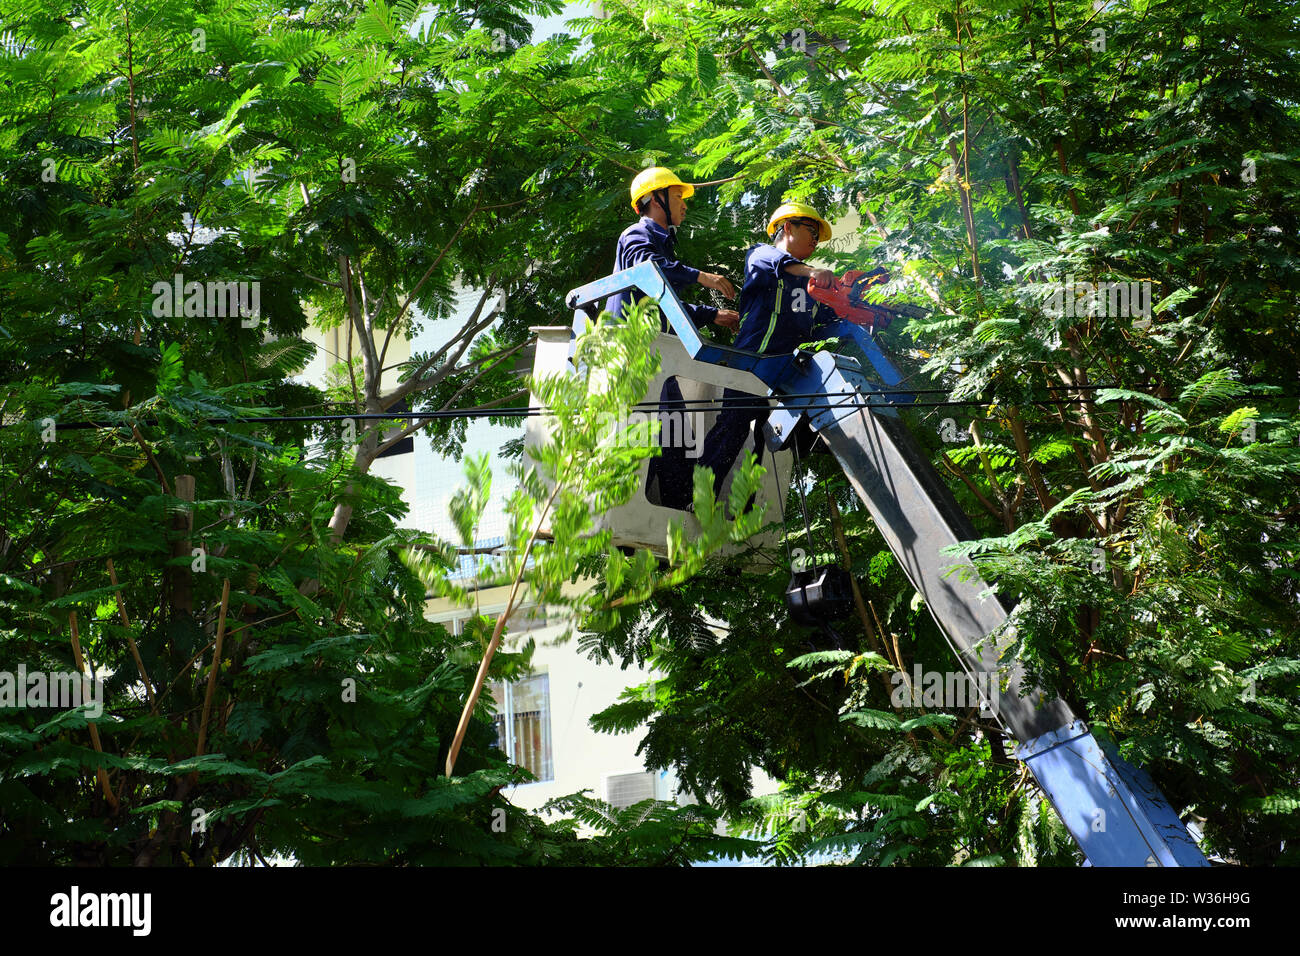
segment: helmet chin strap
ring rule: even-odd
[[[664,213],[667,220],[667,228],[670,233],[676,235],[678,228],[678,223],[674,223],[668,188],[664,187],[655,191],[654,196]]]

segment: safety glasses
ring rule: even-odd
[[[813,243],[818,243],[820,239],[820,224],[814,221],[803,219],[792,219],[788,221],[797,226],[802,226],[809,229]]]

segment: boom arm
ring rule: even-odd
[[[702,341],[656,264],[647,262],[569,293],[568,304],[576,309],[575,326],[586,323],[583,308],[613,293],[635,288],[658,299],[660,308],[692,359],[743,368],[763,379],[780,403],[766,424],[768,445],[779,448],[788,441],[802,418],[825,440],[913,585],[922,596],[965,671],[977,679],[974,686],[1000,688],[987,703],[993,714],[1019,744],[1015,755],[1025,763],[1092,866],[1205,866],[1209,864],[1171,807],[1146,774],[1100,743],[1064,702],[1029,684],[1019,661],[1000,664],[1002,654],[1015,640],[1008,613],[968,559],[942,554],[945,548],[974,537],[974,530],[952,495],[913,442],[896,410],[886,404],[898,395],[901,378],[867,333],[848,322],[837,334],[853,335],[890,391],[871,383],[855,358],[827,353],[763,356]]]

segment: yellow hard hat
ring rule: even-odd
[[[783,220],[791,218],[804,218],[816,221],[819,225],[819,241],[824,242],[830,240],[832,236],[832,229],[828,222],[812,207],[806,204],[795,202],[788,202],[781,205],[773,214],[767,226],[767,233],[770,237],[774,235],[777,225]]]
[[[694,191],[694,185],[682,181],[669,169],[662,167],[651,167],[640,172],[633,180],[630,188],[631,202],[632,207],[636,212],[638,202],[643,196],[658,189],[673,186],[682,186],[682,199],[691,197]]]

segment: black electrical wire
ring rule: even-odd
[[[393,422],[402,421],[428,421],[459,418],[521,418],[554,416],[553,410],[538,406],[481,410],[445,410],[433,412],[387,413],[365,413],[311,416],[307,415],[288,416],[216,417],[204,418],[203,422],[209,425],[283,424],[326,422],[365,421]],[[876,402],[856,403],[836,402],[830,408],[932,408],[953,406],[976,407],[988,404],[979,402],[915,403]],[[157,427],[159,419],[143,419],[126,422],[111,423],[90,421],[55,422],[57,428],[62,431],[140,427]],[[772,406],[764,399],[754,403],[734,402],[728,406],[740,410],[767,410]],[[8,421],[0,427],[9,428],[33,421],[42,421],[46,416],[21,422]],[[712,403],[695,411],[721,411],[716,400],[708,400]],[[631,410],[643,412],[662,407],[659,402]]]
[[[416,412],[361,413],[326,415],[294,415],[238,417],[218,416],[202,419],[208,425],[271,424],[358,421],[426,421],[461,418],[523,418],[555,415],[555,411],[544,406],[516,406],[484,409],[456,409]],[[785,402],[814,399],[829,399],[831,409],[930,408],[1006,406],[1010,405],[1047,407],[1081,404],[1088,400],[1080,398],[1027,399],[1002,402],[993,400],[958,400],[927,402],[869,401],[855,400],[861,393],[832,396],[821,393],[795,393],[766,397],[754,396],[754,402],[734,402],[727,406],[740,410],[770,410],[772,401]],[[99,422],[56,422],[57,428],[64,430],[129,427],[155,427],[159,422],[157,418],[130,422],[109,423]],[[673,401],[673,406],[698,405],[697,411],[721,411],[720,399],[683,399]],[[629,407],[629,411],[663,410],[664,402],[641,402]],[[910,390],[895,388],[874,393],[880,395],[916,394]],[[9,421],[0,426],[6,428],[33,421],[29,419],[24,422]],[[1294,396],[1254,395],[1286,400]],[[1239,397],[1252,397],[1251,393],[1242,393]],[[816,410],[821,406],[809,406],[808,410]]]
[[[1039,386],[1050,392],[1057,391],[1074,391],[1103,390],[1111,388],[1126,388],[1130,387],[1109,384],[1073,385],[1065,385],[1057,386],[1048,384]],[[949,394],[952,389],[934,388],[912,388],[901,384],[884,390],[890,393],[925,394],[931,393],[938,394]],[[814,396],[820,393],[791,393],[788,397],[805,397]],[[321,407],[329,405],[345,405],[347,402],[322,402]],[[709,400],[701,399],[684,399],[676,401],[696,402]],[[657,404],[650,402],[642,402],[641,405]]]
[[[785,553],[788,566],[794,571],[794,564],[789,544],[786,516],[784,506],[784,496],[778,492],[776,498],[781,517],[782,532],[781,539]],[[768,447],[772,462],[772,474],[779,475],[775,448]]]
[[[797,438],[789,444],[794,457],[794,467],[799,476],[798,480],[794,482],[799,499],[806,539],[808,544],[810,561],[817,550],[812,536],[805,495],[803,487],[802,463],[798,448],[798,440]]]

